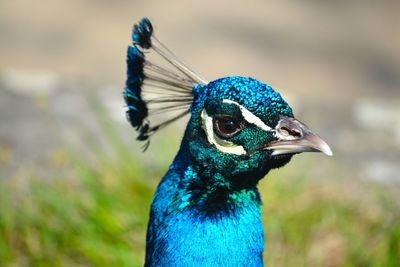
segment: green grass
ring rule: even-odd
[[[54,154],[53,165],[56,170],[61,164],[66,170],[48,180],[36,176],[34,170],[0,180],[0,266],[142,266],[144,256],[145,234],[151,198],[159,179],[167,169],[167,162],[171,161],[174,152],[167,149],[168,139],[159,138],[151,148],[158,157],[150,164],[131,151],[131,147],[124,146],[100,106],[96,106],[103,126],[113,148],[113,155],[100,151],[93,151],[97,156],[95,162],[89,163],[71,151],[61,150]],[[333,167],[327,167],[327,173],[319,174],[314,171],[320,157],[305,157],[280,170],[275,171],[259,184],[264,203],[263,212],[265,227],[265,256],[266,266],[282,267],[301,266],[400,266],[400,213],[392,198],[386,195],[383,189],[332,171]],[[310,179],[319,175],[325,179]]]
[[[73,167],[74,179],[68,179],[56,178],[50,181],[44,181],[37,178],[23,177],[24,181],[4,181],[1,186],[0,205],[0,266],[12,265],[25,266],[140,266],[143,256],[143,250],[148,210],[152,189],[146,182],[127,173],[140,175],[137,169],[124,166],[104,166],[95,170],[78,165]]]
[[[71,164],[71,177],[59,177],[46,181],[36,177],[16,177],[1,181],[0,192],[0,266],[138,266],[143,265],[145,232],[150,202],[155,186],[154,179],[144,179],[150,172],[140,168],[139,159],[123,162],[116,160],[105,161],[92,167],[77,163]],[[354,182],[349,185],[331,181],[311,181],[304,178],[308,172],[297,175],[290,173],[292,169],[288,171],[283,170],[275,171],[267,180],[262,182],[261,187],[264,203],[263,209],[265,226],[266,246],[266,266],[399,266],[400,252],[400,227],[399,214],[389,198],[383,195],[381,191],[366,184]],[[157,174],[161,176],[161,169]]]
[[[296,176],[292,174],[290,179],[273,178],[263,183],[264,207],[264,218],[266,234],[266,266],[400,266],[400,222],[399,211],[391,198],[384,195],[382,189],[360,181],[346,181],[346,179],[311,181],[303,178],[307,176]]]
[[[76,163],[71,166],[72,178],[58,177],[47,181],[33,177],[15,177],[1,182],[0,201],[0,266],[139,266],[143,264],[145,240],[145,231],[148,218],[148,211],[155,183],[143,178],[150,174],[132,161],[122,163],[110,160],[97,164],[95,168]],[[304,178],[307,173],[295,175],[289,171],[282,170],[276,171],[267,180],[262,182],[261,187],[264,203],[263,209],[265,226],[266,248],[266,266],[399,266],[400,253],[400,225],[398,213],[388,198],[377,189],[363,183],[343,184],[330,181],[311,181]],[[358,186],[355,191],[348,187]]]

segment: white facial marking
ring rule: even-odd
[[[203,109],[201,114],[202,122],[203,120],[202,126],[206,133],[208,141],[212,144],[219,150],[224,153],[226,153],[238,155],[245,155],[246,153],[245,148],[244,150],[243,146],[237,145],[232,142],[224,140],[215,135],[213,128],[213,119],[207,113],[205,109]]]
[[[255,125],[265,131],[273,131],[273,129],[268,126],[258,117],[241,105],[234,101],[227,99],[223,99],[223,103],[228,103],[233,104],[239,107],[243,117],[248,122]]]

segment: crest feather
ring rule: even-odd
[[[147,149],[149,142],[149,137],[160,129],[188,114],[190,106],[193,100],[193,86],[197,84],[206,84],[208,82],[184,64],[163,44],[154,36],[152,24],[148,18],[143,18],[139,23],[134,25],[132,33],[132,39],[133,45],[128,47],[127,56],[127,75],[126,86],[123,92],[124,99],[128,109],[126,112],[128,120],[131,124],[139,133],[137,140],[146,141],[143,149]],[[168,68],[152,62],[148,58],[151,51],[155,51],[169,66]],[[155,118],[158,114],[158,124],[152,125]]]

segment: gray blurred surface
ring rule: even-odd
[[[90,158],[93,151],[90,142],[107,150],[107,142],[88,101],[88,95],[97,94],[126,143],[139,150],[140,145],[134,143],[135,134],[124,119],[122,93],[125,77],[125,51],[130,39],[131,25],[144,16],[148,16],[155,24],[157,36],[183,59],[210,80],[229,75],[252,76],[271,85],[280,92],[294,108],[296,115],[327,140],[334,152],[334,163],[338,168],[385,185],[400,186],[400,15],[400,1],[381,0],[317,1],[313,0],[236,3],[229,1],[204,1],[192,3],[181,1],[67,1],[63,0],[34,2],[2,0],[0,4],[0,152],[0,162],[4,176],[15,175],[23,165],[43,166],[44,173],[50,172],[47,161],[59,148],[72,148]],[[323,159],[324,164],[330,164],[328,159]]]

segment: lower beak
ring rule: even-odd
[[[321,152],[331,157],[333,154],[330,148],[326,142],[316,134],[310,131],[306,125],[299,121],[293,118],[281,116],[281,118],[275,130],[275,136],[278,140],[270,142],[264,146],[264,149],[269,149],[273,150],[272,155],[292,154],[304,152]]]

